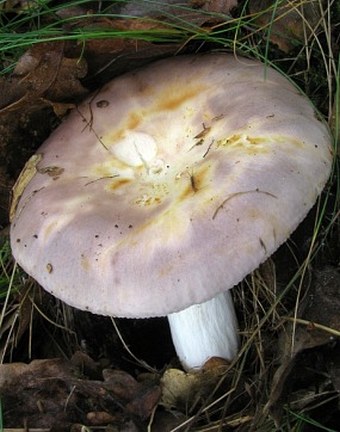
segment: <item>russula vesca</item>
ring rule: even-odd
[[[168,315],[175,347],[185,369],[200,367],[211,355],[231,359],[238,350],[237,323],[228,290],[256,268],[282,244],[307,214],[327,181],[332,162],[330,133],[309,101],[282,75],[259,62],[222,53],[168,58],[116,78],[74,110],[41,147],[25,168],[15,187],[12,211],[11,243],[14,256],[23,269],[52,294],[71,305],[94,313],[122,317],[150,317]]]

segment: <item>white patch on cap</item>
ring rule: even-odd
[[[130,166],[136,167],[144,165],[148,165],[150,161],[154,159],[157,153],[157,145],[153,137],[148,134],[142,132],[128,131],[123,139],[122,139],[111,148],[112,154],[121,161]]]

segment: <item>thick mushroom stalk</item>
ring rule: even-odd
[[[219,357],[230,360],[236,356],[238,350],[239,344],[237,329],[237,320],[230,291],[226,291],[218,295],[209,301],[191,306],[179,312],[168,315],[172,338],[177,354],[185,370],[197,369],[201,368],[208,359],[212,357]]]

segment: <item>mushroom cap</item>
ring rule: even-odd
[[[285,241],[310,210],[324,186],[330,173],[332,159],[330,134],[309,100],[278,72],[256,61],[220,53],[177,57],[156,62],[144,68],[116,78],[74,110],[41,147],[25,168],[15,190],[11,236],[13,254],[19,264],[49,292],[71,305],[100,314],[127,317],[162,316],[205,301],[234,286],[268,257]]]

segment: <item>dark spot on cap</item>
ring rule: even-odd
[[[56,166],[47,166],[45,167],[39,168],[38,171],[41,174],[46,174],[55,179],[59,178],[60,175],[64,172],[64,168]]]
[[[110,103],[106,100],[101,100],[97,102],[96,105],[99,108],[104,108],[108,106],[109,104]]]
[[[261,246],[264,250],[264,251],[267,255],[267,250],[266,246],[264,242],[260,237],[259,240]]]

